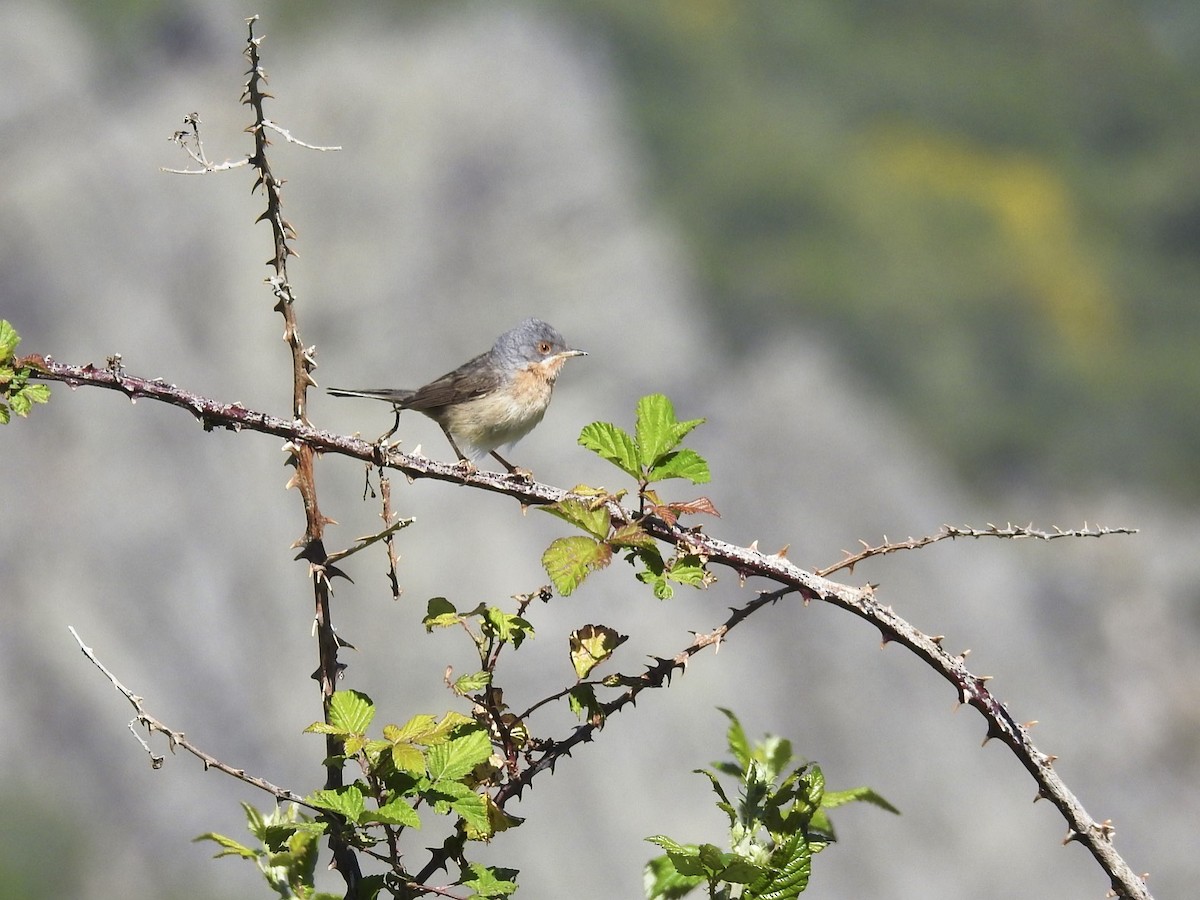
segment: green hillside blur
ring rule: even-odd
[[[736,351],[751,352],[764,335],[792,329],[816,332],[836,345],[842,357],[983,488],[1136,482],[1195,497],[1200,490],[1200,79],[1200,5],[1058,0],[1043,2],[847,2],[841,0],[765,3],[608,0],[568,6],[610,38],[665,201],[703,267],[708,297]]]

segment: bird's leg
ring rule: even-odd
[[[458,459],[458,465],[464,469],[468,474],[474,474],[477,470],[474,464],[463,454],[449,431],[445,426],[441,426],[443,431],[454,451]]]
[[[533,479],[531,471],[511,464],[496,451],[491,451],[491,455],[502,464],[503,464],[510,474],[527,481],[532,481]]]
[[[378,442],[382,444],[384,442],[394,434],[399,429],[401,408],[399,405],[393,405],[393,411],[395,415],[395,420],[391,428],[378,439]]]

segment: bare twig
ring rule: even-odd
[[[295,296],[288,276],[287,263],[296,235],[290,223],[283,217],[282,180],[275,175],[267,155],[269,129],[295,143],[300,143],[266,117],[266,78],[259,51],[263,38],[255,36],[256,15],[247,19],[248,35],[244,53],[250,65],[241,102],[251,109],[255,121],[247,129],[254,139],[254,151],[248,159],[256,174],[255,188],[261,188],[267,205],[259,220],[270,223],[275,253],[268,262],[275,272],[267,281],[276,299],[275,310],[281,314],[285,324],[283,337],[292,357],[292,420],[307,425],[307,389],[316,384],[311,373],[316,367],[314,347],[306,347],[301,339],[295,309]],[[330,722],[331,704],[344,665],[338,659],[340,647],[347,644],[337,636],[332,620],[330,579],[342,573],[331,563],[323,542],[324,527],[333,522],[319,510],[314,472],[316,451],[310,443],[291,440],[283,445],[294,472],[287,486],[296,488],[302,499],[306,522],[304,535],[294,544],[301,549],[298,557],[310,563],[319,663],[314,676],[320,688],[325,722]],[[347,900],[358,896],[362,875],[357,855],[336,817],[326,815],[332,826],[328,837],[333,863],[345,882]],[[326,735],[326,790],[337,790],[344,785],[343,767],[339,757],[342,741],[333,733]]]
[[[68,626],[70,632],[79,645],[82,652],[132,705],[136,714],[129,724],[130,729],[150,757],[152,768],[159,769],[164,764],[164,757],[154,754],[148,743],[135,729],[135,725],[142,725],[150,733],[158,732],[166,736],[172,754],[178,746],[201,760],[206,770],[215,769],[271,794],[278,800],[291,802],[316,810],[302,796],[273,784],[242,769],[225,763],[190,742],[183,732],[171,729],[146,711],[143,698],[135,694],[118,679],[95,655],[91,647],[86,646],[74,627]]]
[[[845,558],[832,566],[815,570],[815,574],[824,577],[841,570],[852,572],[857,564],[867,559],[906,550],[919,549],[946,539],[967,538],[987,538],[1052,540],[1062,538],[1100,537],[1119,534],[1127,535],[1136,534],[1138,529],[1121,527],[1110,528],[1097,525],[1091,529],[1085,521],[1082,529],[1062,529],[1055,526],[1052,531],[1035,529],[1032,524],[1025,526],[1014,526],[1011,522],[1002,528],[989,523],[982,529],[965,526],[961,527],[945,524],[937,533],[916,538],[910,537],[903,541],[890,542],[885,535],[883,544],[872,546],[862,541],[863,550],[853,554],[844,550]]]
[[[181,147],[202,169],[176,169],[163,167],[159,170],[170,174],[191,175],[200,175],[229,170],[249,165],[251,159],[227,160],[222,163],[213,163],[207,159],[199,132],[200,120],[198,113],[193,112],[184,117],[184,128],[173,133],[170,139]]]

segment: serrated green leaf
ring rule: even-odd
[[[455,812],[460,813],[467,825],[467,837],[472,840],[489,841],[495,834],[518,826],[523,823],[524,819],[510,814],[501,809],[489,795],[477,794],[475,798],[482,801],[484,810],[485,822],[476,822],[474,805],[468,805],[470,798],[465,798],[461,801],[456,801],[453,807]]]
[[[812,811],[822,807],[825,788],[825,780],[820,766],[814,763],[801,779],[801,788],[798,792],[798,799],[805,803]]]
[[[28,396],[34,403],[44,403],[48,402],[50,395],[50,390],[49,386],[42,384],[30,384],[23,389],[23,393]]]
[[[365,693],[351,691],[336,691],[330,699],[329,724],[348,734],[360,734],[365,732],[373,719],[375,711],[372,701]]]
[[[706,881],[702,876],[687,876],[679,873],[669,855],[663,855],[650,860],[644,869],[643,882],[647,900],[678,900]]]
[[[686,561],[695,557],[686,557],[674,561],[667,570],[665,576],[676,582],[692,586],[703,587],[710,583],[713,577],[703,565],[697,562],[695,563]]]
[[[491,867],[472,862],[467,865],[472,876],[468,877],[464,874],[461,884],[475,892],[472,900],[476,897],[488,900],[513,894],[517,890],[516,878],[519,871],[511,868]]]
[[[807,887],[811,869],[811,850],[804,835],[798,832],[777,846],[771,855],[770,864],[761,878],[750,885],[743,896],[747,900],[795,900]]]
[[[602,726],[604,719],[604,712],[596,697],[594,687],[588,683],[584,685],[577,685],[568,693],[569,706],[572,712],[581,719],[590,721]]]
[[[357,823],[365,810],[364,798],[358,787],[354,785],[350,785],[334,790],[323,790],[312,793],[306,799],[306,804],[342,815],[350,821]]]
[[[578,499],[568,498],[556,503],[539,507],[539,509],[556,516],[602,540],[608,535],[610,524],[610,517],[606,506],[602,504],[594,507],[589,503]]]
[[[674,478],[686,478],[695,484],[706,483],[711,480],[711,473],[706,460],[693,450],[685,448],[664,455],[649,470],[646,475],[647,480],[653,482]]]
[[[569,638],[570,657],[577,676],[581,679],[585,678],[596,666],[610,658],[617,648],[629,638],[613,629],[602,625],[589,624],[572,632]]]
[[[874,790],[864,785],[856,788],[840,791],[825,791],[820,805],[826,809],[835,808],[850,802],[866,802],[898,815],[902,813]]]
[[[731,826],[736,822],[736,812],[731,804],[723,787],[715,774],[703,769],[697,769],[693,772],[706,776],[709,780],[714,791],[721,800],[716,805],[729,816]]]
[[[611,423],[593,422],[583,428],[578,439],[578,443],[619,467],[633,478],[640,478],[641,470],[638,460],[638,449],[632,437],[622,429]]]
[[[456,693],[463,696],[478,692],[491,683],[491,673],[484,671],[473,673],[461,676],[454,682],[453,689]]]
[[[449,627],[459,624],[462,618],[458,613],[454,605],[445,597],[433,597],[427,603],[427,612],[422,622],[427,631],[431,631],[436,627]]]
[[[488,813],[488,798],[473,791],[469,791],[450,802],[450,807],[453,812],[462,818],[466,826],[468,837],[473,840],[488,840],[494,832]]]
[[[344,739],[342,753],[347,758],[356,756],[368,744],[368,737],[364,734],[359,733],[349,735]]]
[[[15,349],[20,342],[20,337],[9,321],[0,318],[0,360],[6,361],[12,357],[15,353]]]
[[[731,854],[725,854],[725,866],[717,873],[719,880],[737,884],[749,884],[762,877],[767,871],[764,867],[756,864],[747,859]]]
[[[251,849],[228,837],[214,832],[210,832],[198,836],[192,840],[197,842],[206,840],[215,842],[221,848],[213,857],[220,858],[229,855],[236,855],[246,859],[256,859],[262,852]]]
[[[426,764],[430,777],[436,783],[461,779],[491,755],[491,744],[487,732],[481,727],[466,728],[456,737],[430,748],[426,755]]]
[[[542,557],[542,563],[557,591],[563,596],[569,596],[592,570],[606,566],[611,559],[612,549],[595,539],[584,536],[571,536],[557,539],[548,547]]]
[[[404,772],[418,776],[425,775],[426,769],[425,754],[417,747],[409,743],[397,743],[392,745],[390,753],[393,765],[397,771]]]
[[[727,747],[743,771],[749,768],[751,757],[750,744],[738,717],[729,709],[718,707],[719,711],[726,715],[730,723],[726,733]]]
[[[253,835],[261,841],[265,836],[266,821],[261,811],[249,803],[242,801],[241,805],[246,816],[247,822],[247,830]]]
[[[418,742],[434,730],[436,725],[436,720],[434,716],[426,714],[418,714],[402,725],[386,725],[383,730],[384,737],[388,740],[394,742]]]
[[[419,829],[421,825],[419,817],[411,805],[402,798],[396,798],[378,809],[364,814],[362,818],[362,823],[377,822],[383,824]]]
[[[483,630],[487,633],[495,636],[503,642],[511,643],[518,648],[525,638],[533,633],[533,625],[522,617],[508,613],[496,607],[487,607],[483,613]]]
[[[773,735],[767,735],[761,744],[760,755],[765,764],[768,779],[773,781],[781,775],[793,758],[792,744],[789,740]]]
[[[693,855],[698,854],[698,848],[694,845],[684,845],[680,844],[673,839],[665,835],[654,835],[642,839],[646,842],[652,843],[658,846],[666,852],[681,853]]]
[[[648,469],[659,463],[662,456],[675,448],[692,429],[703,423],[704,418],[683,422],[677,421],[673,405],[664,394],[652,394],[643,397],[638,401],[635,432],[636,445],[639,453],[638,461],[643,468]]]
[[[638,523],[627,523],[613,530],[606,540],[611,547],[622,548],[656,549],[657,545],[654,538],[649,535]]]
[[[638,573],[638,578],[651,585],[653,594],[658,600],[663,601],[672,599],[674,595],[674,590],[667,581],[665,575],[655,575],[647,571],[647,572]]]

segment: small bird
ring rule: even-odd
[[[496,451],[500,447],[514,445],[541,421],[547,409],[558,374],[568,357],[587,355],[585,351],[569,348],[560,333],[543,321],[529,317],[499,337],[491,349],[419,389],[327,389],[330,395],[342,397],[363,397],[391,402],[397,409],[413,409],[433,419],[441,427],[461,463],[468,465],[490,453],[512,474],[529,474],[510,463]]]

